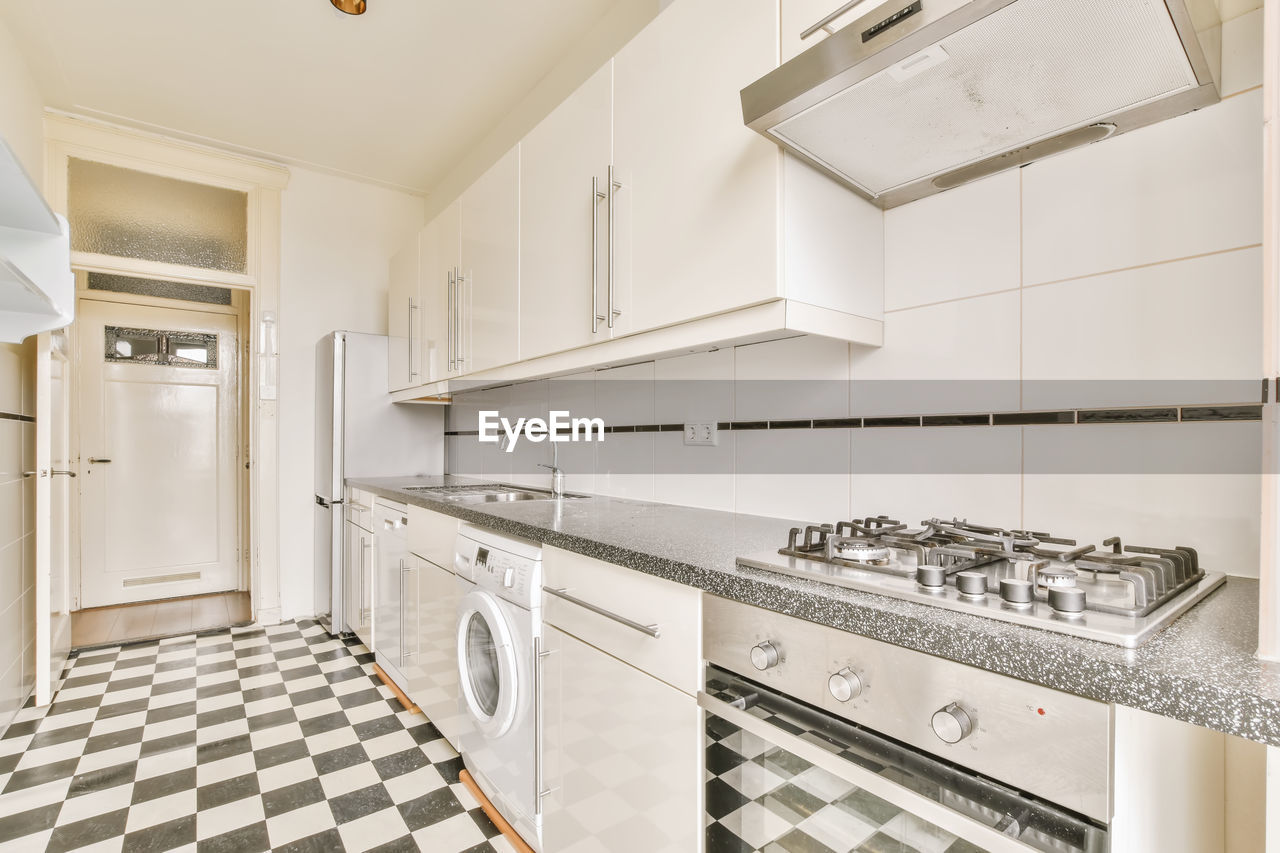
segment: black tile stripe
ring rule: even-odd
[[[717,428],[722,431],[899,427],[978,426],[1007,426],[1184,422],[1207,422],[1260,420],[1263,406],[1256,404],[1231,404],[1227,405],[1191,404],[1182,406],[1115,407],[1102,409],[1070,409],[1047,411],[1017,411],[986,413],[905,415],[804,419],[733,421],[717,422]],[[670,423],[604,426],[607,434],[624,433],[683,432],[685,424]],[[451,437],[480,435],[477,430],[448,430],[444,434]]]
[[[993,413],[993,425],[1001,426],[1006,425],[1032,425],[1075,424],[1075,411],[1042,411],[1040,412]]]
[[[1261,420],[1263,407],[1259,405],[1243,405],[1241,406],[1210,406],[1182,407],[1181,412],[1181,421],[1186,422],[1220,421],[1241,420]]]
[[[1077,412],[1077,423],[1083,424],[1087,423],[1176,422],[1178,418],[1178,410],[1174,408],[1163,408],[1154,408],[1103,409],[1081,410]]]
[[[988,414],[973,414],[969,415],[927,415],[923,417],[923,426],[957,426],[990,425],[992,416]]]
[[[35,417],[16,413],[0,411],[0,420],[13,420],[28,423],[35,423]]]

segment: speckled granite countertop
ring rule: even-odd
[[[1280,667],[1256,659],[1258,582],[1234,578],[1140,648],[1133,650],[805,580],[735,568],[736,557],[776,547],[794,523],[787,520],[605,497],[560,501],[530,501],[480,507],[448,503],[401,487],[475,483],[479,481],[442,477],[351,479],[348,484],[520,537],[531,539],[702,589],[715,594],[1078,695],[1137,708],[1280,747]]]

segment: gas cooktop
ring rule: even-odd
[[[1201,570],[1197,551],[1184,545],[1168,548],[1126,545],[1117,537],[1104,540],[1101,548],[1044,533],[984,526],[959,519],[926,519],[918,529],[884,516],[791,529],[787,545],[777,551],[739,557],[738,567],[813,579],[864,591],[1134,648],[1222,584],[1226,576]]]

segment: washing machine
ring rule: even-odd
[[[459,529],[454,566],[461,592],[456,625],[460,715],[466,722],[458,738],[464,765],[491,802],[533,849],[541,850],[539,694],[538,675],[541,638],[541,545],[463,523]]]

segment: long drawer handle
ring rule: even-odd
[[[656,639],[660,637],[660,628],[658,624],[646,625],[639,623],[568,594],[566,588],[559,589],[544,587],[544,591],[579,606],[617,622],[639,632]]]

